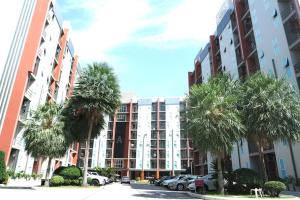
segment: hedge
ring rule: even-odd
[[[60,186],[64,184],[64,178],[63,177],[58,175],[54,175],[50,180],[50,186]]]
[[[283,183],[279,181],[269,181],[264,184],[264,190],[272,197],[279,197],[280,192],[285,191],[286,189],[286,185]]]

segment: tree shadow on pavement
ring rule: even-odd
[[[145,198],[162,199],[194,199],[188,195],[188,194],[176,192],[166,191],[145,191],[138,194],[135,194],[132,196]]]
[[[130,185],[132,189],[143,190],[147,190],[162,191],[166,191],[168,190],[164,187],[157,186],[146,184],[139,184],[134,183],[130,184]]]

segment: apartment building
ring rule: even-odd
[[[88,165],[90,168],[97,167],[112,167],[116,168],[119,174],[129,176],[133,179],[137,177],[145,178],[148,177],[159,177],[172,174],[189,173],[189,169],[193,161],[192,150],[192,142],[189,138],[185,130],[185,120],[184,116],[186,105],[183,97],[167,98],[160,97],[156,98],[140,99],[131,96],[123,97],[122,104],[114,116],[106,117],[107,127],[101,133],[99,137],[90,141],[91,146],[90,151],[90,156]],[[83,161],[85,150],[85,144],[83,144],[80,150],[80,155],[79,166],[83,168]]]
[[[200,84],[207,81],[212,76],[221,71],[229,73],[233,79],[243,80],[248,76],[259,70],[265,73],[273,75],[276,77],[285,79],[299,91],[300,85],[300,34],[299,1],[293,0],[233,0],[233,2],[227,0],[218,15],[217,28],[216,32],[210,36],[208,44],[199,52],[194,61],[195,67],[194,71],[188,73],[188,82],[190,87],[194,84]],[[299,179],[300,169],[300,158],[295,153],[300,151],[300,144],[291,144],[286,141],[279,141],[265,145],[264,152],[268,176],[270,179],[278,177],[284,178],[290,175]],[[256,145],[251,141],[243,139],[235,144],[230,159],[232,169],[242,168],[252,168],[259,171],[258,153]],[[211,172],[210,162],[214,158],[208,153],[195,151],[195,172],[199,174],[206,174]]]
[[[68,23],[64,23],[60,17],[55,5],[51,0],[18,0],[18,4],[16,1],[8,1],[0,3],[0,23],[2,28],[0,41],[1,45],[0,58],[0,150],[5,152],[5,161],[8,167],[16,172],[23,171],[29,174],[33,172],[40,174],[45,173],[47,166],[47,158],[35,159],[26,153],[24,149],[24,142],[22,138],[24,133],[24,121],[30,117],[31,111],[35,110],[38,106],[48,101],[52,101],[62,104],[71,94],[79,66],[78,62],[78,58],[75,54],[73,45],[70,36],[70,28]],[[60,158],[53,160],[52,169],[60,165],[74,165],[77,161],[78,144],[74,144],[69,150],[64,158]]]

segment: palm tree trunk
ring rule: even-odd
[[[92,129],[94,121],[94,116],[93,113],[89,122],[88,136],[87,138],[85,152],[85,160],[84,165],[83,182],[83,186],[88,186],[87,181],[87,176],[88,166],[89,154],[90,142]]]
[[[51,167],[52,158],[50,157],[49,156],[48,163],[46,173],[45,182],[45,186],[49,186],[49,179]]]
[[[261,139],[259,139],[257,145],[258,146],[259,158],[261,170],[261,174],[264,181],[264,182],[268,181],[268,178],[266,170],[266,166],[263,152],[263,147]]]
[[[224,181],[222,169],[222,159],[221,155],[219,155],[217,156],[217,160],[218,176],[218,190],[220,194],[224,194]]]

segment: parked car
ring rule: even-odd
[[[169,183],[177,181],[187,176],[188,175],[180,175],[178,176],[177,176],[173,178],[168,180],[164,180],[161,185],[165,187],[169,187],[168,186]]]
[[[172,182],[168,184],[168,188],[172,190],[180,190],[178,191],[186,190],[189,184],[195,181],[196,178],[201,178],[197,176],[188,176],[186,177],[185,177],[179,180]]]
[[[95,171],[90,171],[90,170],[87,172],[93,175],[98,176],[104,179],[105,183],[106,184],[110,183],[110,181],[108,177],[104,176],[103,176],[99,174]]]
[[[127,176],[123,176],[121,179],[121,184],[126,183],[130,184],[130,178]]]
[[[208,174],[208,175],[202,177],[196,178],[204,181],[204,189],[207,191],[216,190],[216,178],[215,180],[212,176],[212,174]],[[192,182],[188,185],[188,189],[192,191],[196,191],[195,183],[194,181]]]
[[[154,182],[155,185],[157,186],[161,185],[162,182],[166,180],[169,180],[175,177],[173,176],[164,176]]]
[[[87,174],[87,178],[91,178],[92,182],[93,185],[97,186],[101,185],[105,185],[105,178],[102,176],[98,175],[98,173],[94,172],[88,172]]]

